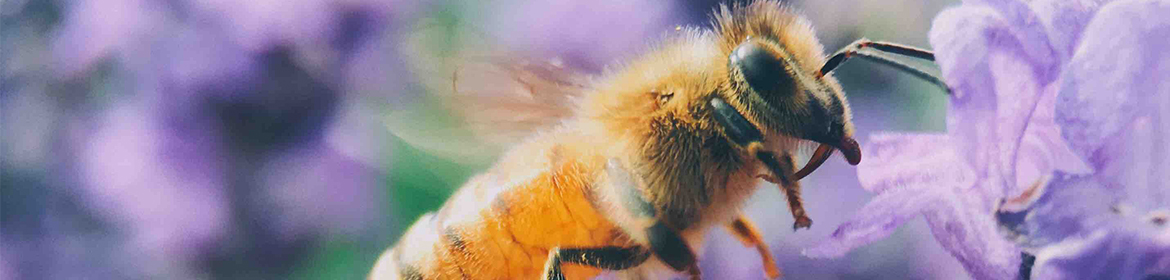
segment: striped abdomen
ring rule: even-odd
[[[542,272],[549,250],[557,246],[586,248],[610,246],[627,246],[631,244],[618,229],[594,207],[591,182],[595,176],[595,165],[576,160],[559,160],[555,147],[546,149],[531,149],[542,152],[514,155],[499,164],[490,172],[474,177],[450,198],[438,212],[425,215],[413,224],[396,246],[384,252],[369,279],[537,279]],[[591,277],[599,273],[598,269],[572,265],[565,267],[565,274],[571,278]]]

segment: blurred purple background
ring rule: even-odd
[[[320,0],[286,1],[173,0],[169,1],[117,0],[99,1],[11,0],[0,3],[0,79],[0,118],[2,149],[0,188],[0,279],[160,279],[259,278],[355,279],[363,277],[375,259],[421,213],[432,210],[467,177],[491,163],[490,158],[462,160],[437,155],[393,136],[384,124],[389,112],[434,107],[435,98],[427,92],[430,72],[419,50],[437,58],[471,48],[507,49],[511,54],[535,58],[557,57],[591,74],[636,53],[679,24],[706,26],[717,1],[669,2],[639,0],[521,2]],[[872,197],[858,186],[855,168],[833,159],[805,181],[807,208],[816,225],[795,233],[782,196],[774,187],[763,187],[746,210],[761,227],[788,279],[960,279],[968,277],[960,265],[933,240],[920,218],[888,238],[833,260],[808,259],[799,251],[826,236]],[[860,140],[878,130],[937,131],[944,129],[945,99],[929,84],[867,62],[849,62],[838,73],[853,107]],[[953,2],[869,1],[790,1],[811,20],[828,52],[862,37],[928,47],[926,36],[933,15]],[[718,279],[763,278],[757,254],[720,230],[710,236],[701,261],[704,274]]]

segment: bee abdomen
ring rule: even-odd
[[[367,279],[407,279],[411,280],[422,279],[430,279],[436,277],[424,277],[423,271],[421,267],[426,264],[424,262],[434,256],[432,251],[433,246],[418,246],[418,243],[402,242],[384,252],[377,262]],[[425,231],[428,227],[419,224],[429,224],[433,218],[433,214],[428,213],[415,222],[400,240],[425,239],[431,234]]]
[[[454,194],[438,212],[424,216],[411,227],[394,248],[384,254],[369,279],[535,279],[541,274],[550,248],[588,248],[626,245],[613,234],[619,230],[595,209],[589,193],[591,168],[576,161],[569,161],[553,166],[545,165],[542,172],[517,180],[505,172],[488,173],[475,177]],[[595,275],[600,269],[567,265],[565,273],[572,278]]]

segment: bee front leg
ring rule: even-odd
[[[780,278],[782,274],[773,257],[766,243],[763,242],[761,234],[752,221],[745,216],[741,215],[731,223],[727,225],[729,231],[736,237],[746,246],[750,247],[754,246],[761,256],[766,276],[770,279],[776,279]]]
[[[794,158],[786,152],[779,160],[772,152],[764,150],[764,141],[762,133],[737,111],[720,98],[711,98],[710,103],[714,117],[722,126],[726,135],[734,142],[745,150],[749,155],[754,156],[766,165],[771,174],[762,176],[765,180],[779,184],[788,198],[789,207],[795,219],[794,229],[811,227],[812,220],[805,213],[800,196],[800,186],[795,175],[796,171]]]
[[[773,154],[769,152],[758,152],[757,156],[769,169],[773,176],[764,176],[764,179],[770,182],[778,184],[786,195],[790,210],[794,218],[794,229],[805,228],[811,227],[812,222],[806,213],[800,193],[801,186],[798,181],[793,179],[793,174],[795,174],[795,161],[792,155],[788,153],[783,154],[778,158]]]
[[[618,160],[612,159],[607,162],[606,171],[610,181],[621,201],[622,207],[633,219],[639,221],[634,224],[649,225],[640,230],[642,230],[652,253],[669,266],[676,271],[688,273],[692,279],[699,279],[700,272],[695,254],[677,230],[671,227],[658,217],[656,208],[647,200],[638,184],[639,180],[626,169],[622,165]]]

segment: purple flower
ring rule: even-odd
[[[111,1],[78,1],[69,3],[62,26],[57,30],[58,34],[52,44],[53,54],[56,58],[55,69],[58,75],[70,77],[80,75],[103,57],[118,56],[135,64],[133,53],[145,50],[140,47],[149,42],[152,27],[165,24],[162,8],[158,2],[138,0],[113,0]]]
[[[1085,176],[1058,176],[1021,197],[1005,202],[997,215],[1006,232],[1037,258],[1031,275],[1033,279],[1143,279],[1151,275],[1170,275],[1170,190],[1167,186],[1170,170],[1170,98],[1170,57],[1164,50],[1170,43],[1160,39],[1170,35],[1170,21],[1163,16],[1170,11],[1170,3],[1151,1],[1119,1],[1103,7],[1087,26],[1063,76],[1063,82],[1056,105],[1056,119],[1069,143],[1080,156],[1088,160],[1095,172]]]
[[[224,155],[220,147],[209,137],[193,134],[181,127],[168,126],[150,117],[155,112],[140,104],[118,105],[101,118],[99,127],[81,148],[80,166],[83,180],[89,183],[80,188],[92,210],[100,217],[111,221],[129,235],[123,258],[137,262],[151,270],[161,267],[179,268],[181,264],[193,261],[226,236],[226,224],[230,219],[227,193],[223,188]]]
[[[532,54],[558,56],[571,65],[597,69],[615,59],[631,53],[631,49],[642,48],[649,38],[658,38],[662,31],[679,23],[675,4],[644,0],[626,1],[605,0],[592,2],[587,1],[517,2],[503,3],[484,8],[493,9],[490,13],[504,15],[494,17],[495,21],[486,24],[495,28],[489,30],[490,38],[497,39],[510,48]]]
[[[1018,275],[1020,248],[1000,234],[994,213],[1001,201],[1037,191],[1032,186],[1044,184],[1055,173],[1073,176],[1090,174],[1095,168],[1088,165],[1078,138],[1062,138],[1062,126],[1067,126],[1068,121],[1057,122],[1055,110],[1058,96],[1064,101],[1072,91],[1091,89],[1088,77],[1076,74],[1082,65],[1073,60],[1086,56],[1104,60],[1093,67],[1117,63],[1106,49],[1096,53],[1086,39],[1086,28],[1110,23],[1108,17],[1094,18],[1104,3],[1051,0],[1025,3],[1014,1],[968,1],[937,16],[931,32],[931,41],[944,77],[955,91],[951,98],[946,135],[901,134],[880,134],[873,137],[865,150],[869,152],[859,169],[859,178],[864,188],[878,194],[855,218],[843,224],[825,241],[807,250],[806,255],[824,257],[839,256],[851,249],[888,236],[900,225],[920,215],[926,219],[936,240],[977,279],[1011,279]],[[1124,67],[1141,67],[1139,62]],[[1079,115],[1093,119],[1100,117],[1093,115]],[[1145,38],[1160,38],[1151,34]]]
[[[364,81],[351,79],[351,65],[387,48],[390,42],[378,40],[389,16],[407,11],[412,1],[325,0],[237,2],[213,0],[159,1],[119,0],[114,3],[91,1],[72,2],[53,40],[56,75],[63,79],[93,79],[111,85],[89,89],[109,99],[94,103],[95,116],[72,123],[68,144],[77,150],[77,182],[67,187],[76,192],[85,211],[93,212],[99,221],[117,228],[112,262],[134,264],[124,273],[152,278],[202,278],[207,271],[229,279],[232,273],[246,273],[252,277],[281,278],[319,242],[363,238],[385,223],[377,203],[382,198],[380,161],[386,151],[376,144],[386,140],[378,123],[380,109],[362,102],[378,96],[361,96],[348,89]],[[235,268],[236,257],[257,260]]]

